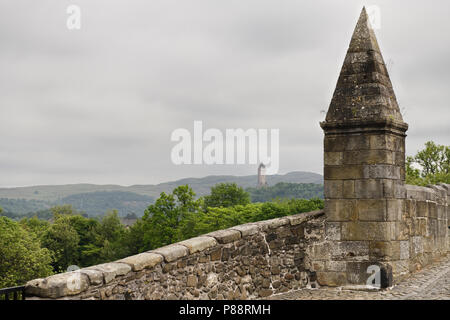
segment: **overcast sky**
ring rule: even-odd
[[[449,1],[376,1],[212,0],[73,0],[1,0],[0,5],[0,187],[46,184],[90,183],[103,184],[152,184],[186,177],[225,174],[247,175],[256,173],[256,166],[209,165],[173,165],[169,155],[175,143],[170,141],[171,132],[179,127],[193,131],[193,120],[202,120],[205,128],[263,128],[280,130],[280,173],[298,170],[322,173],[323,133],[319,125],[325,116],[352,33],[363,5],[378,5],[381,10],[381,28],[376,33],[405,120],[410,126],[407,139],[407,154],[412,155],[428,140],[448,145],[450,141],[450,84]],[[81,7],[81,29],[68,31],[66,9],[71,3]]]

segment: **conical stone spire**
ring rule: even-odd
[[[326,118],[324,125],[331,122],[352,122],[389,120],[393,122],[403,122],[394,91],[382,56],[377,41],[375,34],[370,24],[365,8],[363,8],[352,37],[328,112]]]

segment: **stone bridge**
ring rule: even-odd
[[[26,292],[33,299],[250,299],[274,297],[297,299],[307,298],[310,291],[318,298],[332,296],[346,288],[365,289],[372,269],[380,287],[389,289],[396,283],[401,289],[402,281],[423,268],[432,268],[436,275],[447,276],[450,265],[445,261],[443,271],[426,266],[446,257],[449,247],[448,229],[450,220],[449,206],[450,184],[422,187],[405,185],[405,141],[408,125],[403,121],[382,55],[364,8],[353,34],[325,121],[321,123],[324,133],[324,178],[325,210],[232,227],[116,261],[31,281],[26,284]],[[424,282],[429,288],[433,283],[432,272]]]

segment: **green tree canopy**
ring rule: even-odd
[[[425,142],[425,148],[418,151],[416,155],[407,157],[406,162],[406,183],[420,185],[435,184],[441,182],[450,183],[450,146],[438,145],[431,141]]]
[[[204,203],[205,207],[229,207],[237,205],[245,205],[250,203],[250,195],[242,187],[238,187],[236,183],[220,183],[211,188],[211,194],[204,197]]]
[[[31,279],[49,276],[53,273],[51,264],[52,260],[50,251],[45,248],[41,248],[40,244],[30,233],[23,229],[19,223],[5,217],[0,217],[0,288],[20,285]]]
[[[195,200],[195,192],[187,185],[176,187],[171,194],[161,193],[159,197],[154,204],[149,206],[146,210],[142,219],[143,223],[144,241],[143,245],[147,250],[160,247],[180,240],[179,227],[180,224],[188,215],[198,213],[201,204],[201,200]]]
[[[78,246],[80,241],[80,237],[75,228],[71,224],[70,216],[63,214],[57,214],[53,222],[42,237],[42,245],[53,252],[55,259],[53,265],[56,272],[63,272],[71,265],[79,265],[79,255]]]

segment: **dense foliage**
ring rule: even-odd
[[[52,269],[50,265],[51,259],[51,253],[47,248],[42,248],[34,233],[28,232],[17,223],[6,217],[0,217],[0,288],[14,286],[18,284],[22,284],[28,280],[35,278],[51,275]]]
[[[220,183],[211,188],[211,194],[204,197],[204,205],[207,207],[229,207],[237,205],[246,205],[250,203],[250,197],[248,193],[242,187],[238,187],[236,183]]]
[[[258,188],[247,188],[246,192],[249,192],[252,202],[264,202],[271,201],[275,199],[288,199],[295,198],[300,199],[323,198],[323,185],[319,184],[305,183],[290,183],[280,182],[273,186],[262,187]]]
[[[425,186],[429,184],[436,184],[440,182],[446,183],[450,183],[450,146],[438,145],[431,141],[425,143],[425,148],[417,152],[416,156],[410,156],[406,158],[406,183],[409,184],[420,185]]]

